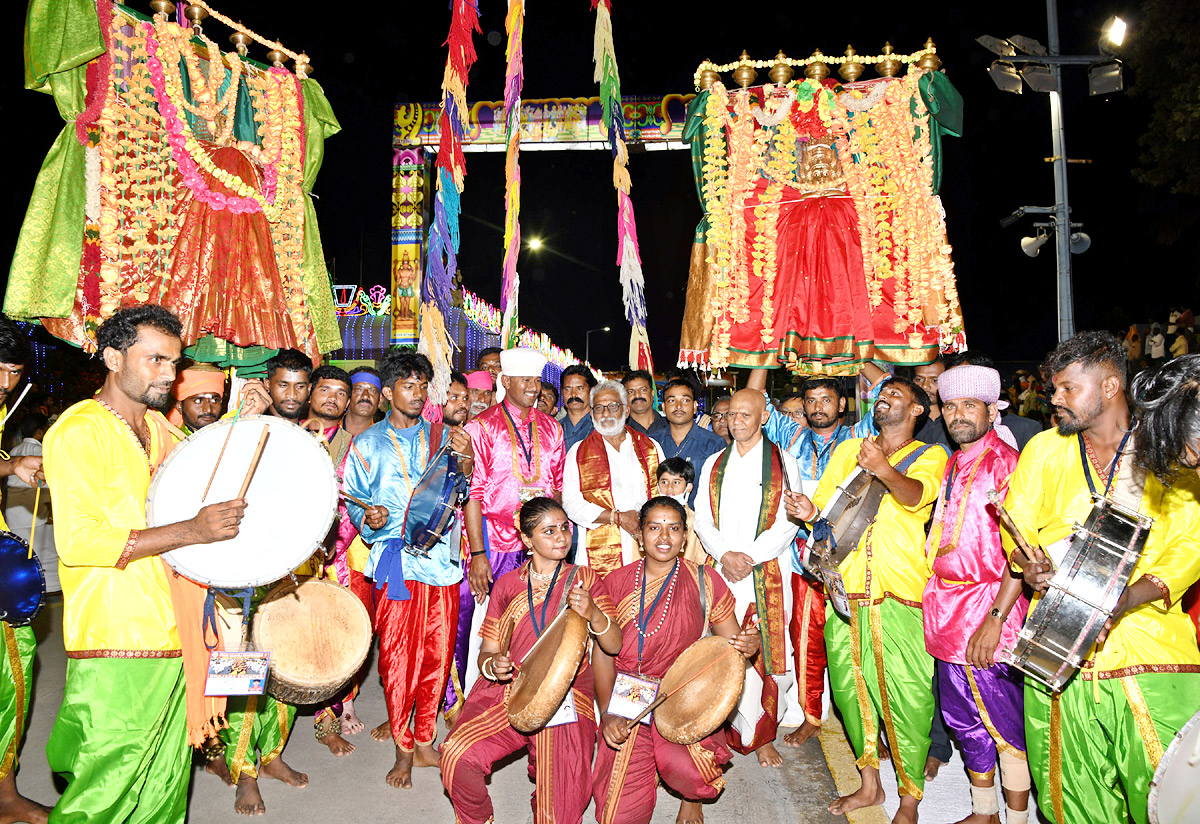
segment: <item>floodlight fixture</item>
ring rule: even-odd
[[[1037,257],[1041,248],[1049,239],[1049,234],[1044,230],[1040,229],[1035,237],[1025,237],[1020,242],[1020,246],[1023,253],[1032,258]]]
[[[1051,67],[1043,64],[1028,63],[1021,70],[1021,75],[1032,91],[1046,93],[1057,91],[1057,82]]]
[[[1127,31],[1127,23],[1120,17],[1114,15],[1107,20],[1102,29],[1103,34],[1102,43],[1114,49],[1122,47]]]
[[[1007,228],[1021,219],[1025,214],[1025,207],[1020,207],[1007,217],[1003,218],[999,221],[1001,228]]]
[[[1015,35],[1008,38],[1008,42],[1024,53],[1035,55],[1043,55],[1047,54],[1047,48],[1036,39],[1020,35]]]
[[[1013,43],[1007,40],[988,35],[984,35],[976,38],[976,42],[983,46],[993,53],[1003,57],[1010,57],[1016,55],[1016,49]]]
[[[994,61],[987,70],[989,75],[999,90],[1018,94],[1022,93],[1022,77],[1012,63],[1004,61]]]
[[[1094,96],[1123,91],[1123,65],[1121,61],[1115,59],[1107,62],[1091,65],[1088,70],[1088,77],[1089,95]]]

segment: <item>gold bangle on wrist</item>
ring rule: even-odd
[[[587,623],[588,630],[593,636],[599,637],[606,633],[611,627],[611,617],[605,612],[606,626],[604,630],[600,632],[596,632],[593,628],[590,619]]]

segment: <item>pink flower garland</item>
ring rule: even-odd
[[[257,213],[263,211],[262,203],[251,197],[241,197],[212,191],[201,176],[197,165],[187,150],[187,137],[184,133],[179,111],[170,100],[166,88],[162,64],[157,56],[159,44],[154,36],[154,26],[144,22],[143,27],[146,36],[147,64],[163,124],[168,134],[167,138],[184,184],[192,191],[195,198],[216,210],[228,210],[235,214]],[[273,202],[277,173],[276,164],[271,164],[265,168],[264,178],[265,188],[271,193],[269,202]]]
[[[104,47],[104,51],[97,60],[88,64],[86,73],[87,77],[86,107],[75,119],[76,134],[80,144],[86,146],[88,142],[87,131],[89,126],[95,123],[102,113],[111,84],[111,31],[113,12],[113,0],[97,0],[97,14],[100,24]]]

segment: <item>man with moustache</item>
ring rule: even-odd
[[[174,425],[178,426],[188,435],[219,420],[222,413],[226,377],[224,371],[208,363],[198,363],[180,371],[174,390],[176,404],[167,418]]]
[[[191,769],[190,741],[198,743],[213,731],[225,701],[203,697],[203,679],[185,679],[184,657],[202,669],[208,657],[198,632],[192,645],[179,629],[180,616],[201,613],[205,589],[174,574],[158,555],[173,549],[235,538],[247,504],[242,498],[206,505],[189,521],[149,528],[145,524],[146,499],[152,474],[176,442],[164,417],[154,410],[168,399],[182,350],[179,318],[159,305],[144,305],[117,310],[96,331],[97,350],[108,372],[100,393],[67,409],[45,436],[45,476],[54,493],[55,530],[63,592],[63,640],[68,661],[63,699],[45,750],[50,768],[68,779],[52,814],[56,821],[184,822]]]
[[[938,391],[938,377],[945,372],[947,368],[940,354],[933,362],[912,367],[912,380],[925,391],[930,401],[929,418],[919,431],[913,437],[925,443],[938,443],[951,450],[954,444],[947,431],[943,420]]]
[[[467,579],[475,599],[465,684],[474,683],[477,672],[479,632],[486,610],[479,607],[486,601],[495,580],[524,562],[524,549],[518,528],[517,513],[522,502],[541,496],[561,498],[564,453],[562,429],[555,420],[536,409],[546,357],[538,350],[517,347],[500,352],[502,367],[501,386],[505,391],[504,399],[466,424],[474,450],[475,463],[470,496],[464,511],[464,528],[472,554]]]
[[[1006,507],[1035,554],[1030,564],[1005,533],[1003,538],[1011,563],[1024,566],[1025,580],[1040,598],[1053,574],[1048,560],[1061,565],[1075,524],[1084,522],[1093,508],[1093,495],[1101,495],[1154,521],[1144,548],[1098,643],[1086,653],[1086,663],[1056,696],[1028,677],[1024,687],[1025,730],[1029,767],[1038,790],[1038,806],[1054,824],[1083,821],[1147,821],[1149,785],[1166,746],[1200,706],[1200,656],[1194,626],[1179,604],[1186,590],[1200,578],[1200,486],[1194,473],[1178,473],[1169,486],[1137,464],[1131,442],[1137,429],[1125,392],[1127,361],[1121,341],[1108,332],[1087,331],[1059,344],[1046,361],[1056,389],[1052,399],[1059,425],[1034,437],[1022,453],[1008,488]]]
[[[998,415],[994,428],[1003,435],[1003,428],[1009,431],[1015,441],[1018,452],[1024,449],[1033,436],[1041,432],[1043,428],[1039,422],[1012,412],[1006,396],[1002,395],[997,406],[1000,411],[1009,410],[1006,414]],[[970,365],[989,368],[994,368],[994,362],[989,356],[977,349],[968,349],[961,352],[945,356],[944,360],[947,370],[962,365]]]
[[[351,384],[350,400],[342,425],[351,436],[359,435],[372,425],[382,399],[382,384],[377,371],[371,367],[359,366],[349,372]]]
[[[495,401],[494,382],[490,372],[486,370],[477,370],[466,374],[469,403],[467,421],[472,420],[493,405]]]
[[[352,387],[350,375],[340,368],[332,365],[323,365],[312,371],[309,401],[309,417],[305,422],[315,433],[328,451],[340,484],[353,437],[341,424],[349,404]],[[355,682],[348,692],[336,701],[324,705],[314,716],[314,726],[316,739],[328,747],[334,755],[345,755],[354,751],[354,746],[342,737],[342,732],[353,734],[361,731],[364,726],[353,711],[353,699],[358,690]],[[338,499],[338,515],[326,543],[327,548],[323,577],[347,588],[351,586],[349,561],[347,551],[355,533],[343,500]]]
[[[784,511],[784,491],[793,487],[798,473],[794,459],[764,436],[762,429],[768,415],[766,401],[761,392],[743,388],[732,397],[728,414],[733,444],[706,460],[700,478],[701,493],[696,499],[695,529],[707,553],[715,560],[736,601],[737,615],[744,625],[756,619],[762,644],[761,651],[747,671],[745,686],[734,715],[728,737],[730,747],[743,755],[755,752],[762,767],[779,767],[783,762],[773,743],[786,703],[786,693],[789,686],[787,617],[791,610],[791,564],[787,554],[798,529]]]
[[[266,362],[266,392],[270,404],[264,409],[251,411],[250,405],[252,398],[248,399],[245,414],[269,414],[284,418],[298,424],[302,421],[309,398],[311,386],[312,363],[307,356],[296,350],[282,350]]]
[[[899,785],[900,807],[893,824],[915,824],[923,790],[935,703],[931,688],[934,671],[933,659],[926,650],[920,602],[930,573],[925,556],[925,525],[942,484],[947,454],[941,447],[917,442],[912,435],[924,422],[929,401],[924,391],[909,379],[897,376],[882,382],[872,416],[880,434],[872,438],[846,440],[835,448],[814,495],[788,494],[788,513],[812,525],[822,509],[857,468],[872,473],[887,489],[874,520],[839,570],[850,602],[848,618],[836,610],[831,602],[826,607],[825,639],[833,698],[841,712],[862,775],[861,789],[834,802],[829,810],[836,815],[867,806],[883,804],[884,792],[879,775],[879,723],[882,718]]]
[[[594,431],[567,452],[563,473],[563,504],[568,516],[580,529],[578,564],[593,569],[602,578],[616,569],[637,559],[640,531],[638,523],[641,506],[657,493],[657,468],[663,457],[662,448],[650,437],[627,424],[628,402],[624,386],[614,381],[604,381],[591,390],[590,399]]]
[[[458,604],[458,589],[462,574],[458,547],[452,545],[452,536],[444,536],[425,558],[404,551],[404,518],[413,492],[430,460],[444,444],[467,456],[464,472],[471,473],[472,444],[465,431],[421,418],[434,368],[425,356],[406,350],[393,350],[379,362],[384,395],[391,405],[391,414],[355,439],[356,458],[346,464],[346,491],[372,506],[365,509],[348,499],[349,516],[371,548],[365,574],[374,579],[377,592],[376,630],[380,637],[379,672],[383,682],[389,720],[371,732],[376,741],[391,738],[395,745],[395,762],[385,779],[392,788],[412,788],[412,768],[439,765],[440,757],[434,746],[437,717],[452,663]]]
[[[597,380],[588,368],[582,364],[572,364],[563,371],[561,381],[563,406],[566,414],[560,422],[562,426],[564,438],[564,448],[568,450],[589,435],[593,429],[590,401],[590,391],[597,385]]]
[[[503,369],[502,364],[501,349],[496,347],[489,347],[481,350],[476,360],[476,369],[487,371],[492,377],[494,384],[498,383]]]
[[[711,419],[712,431],[724,440],[727,445],[732,443],[732,438],[729,433],[727,418],[730,400],[727,396],[716,401],[712,408]]]
[[[999,824],[994,774],[998,765],[1007,806],[1005,823],[1025,824],[1031,779],[1025,749],[1022,672],[999,660],[1000,649],[1013,647],[1029,606],[1022,593],[1022,577],[1009,569],[1001,538],[1002,529],[987,496],[994,490],[1003,496],[1018,459],[1018,451],[995,429],[1001,386],[999,372],[989,367],[962,365],[945,370],[937,381],[946,429],[959,447],[948,464],[926,548],[933,570],[922,599],[926,649],[935,659],[940,707],[945,723],[961,744],[971,784],[972,814],[959,824]]]
[[[648,434],[651,429],[665,424],[665,418],[653,408],[657,388],[652,374],[644,370],[634,370],[627,373],[621,380],[628,396],[628,426],[644,434]]]
[[[682,378],[672,378],[663,391],[663,407],[666,414],[661,423],[652,428],[649,434],[660,446],[666,458],[678,457],[690,462],[697,473],[709,456],[721,451],[727,446],[721,437],[701,427],[694,422],[696,407],[696,390],[691,382]],[[699,487],[694,485],[686,504],[693,509]]]

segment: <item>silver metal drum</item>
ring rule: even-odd
[[[1153,520],[1095,494],[1093,508],[1083,525],[1076,525],[1070,546],[1049,583],[1049,587],[1029,614],[1013,648],[1003,653],[1006,661],[1056,692],[1060,692],[1079,668],[1108,620],[1144,549]]]

